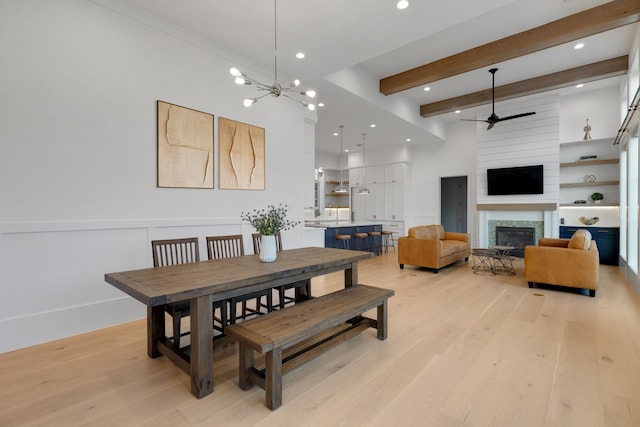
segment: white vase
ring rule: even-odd
[[[276,240],[275,235],[260,235],[261,243],[259,257],[262,262],[273,262],[276,260],[277,254]]]

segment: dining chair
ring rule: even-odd
[[[278,294],[278,304],[279,308],[284,308],[286,304],[292,304],[310,298],[311,294],[310,285],[310,279],[301,281],[276,287],[274,289]],[[259,255],[261,244],[260,233],[253,233],[252,238],[254,253]],[[281,233],[279,232],[275,234],[277,251],[282,251],[282,242]],[[286,291],[294,288],[296,296],[292,297],[286,295]],[[271,308],[275,309],[276,305]]]
[[[235,324],[238,318],[243,319],[251,315],[265,314],[259,309],[264,306],[268,312],[273,311],[272,296],[270,290],[266,289],[248,294],[234,297],[229,300],[229,324]],[[243,235],[212,236],[206,237],[208,257],[210,260],[228,258],[242,256],[245,254],[244,250]],[[242,303],[241,315],[237,316],[237,303]],[[247,302],[255,299],[255,309],[248,306]],[[263,295],[266,299],[266,304],[261,303]]]
[[[162,240],[155,240],[151,242],[154,267],[158,267],[197,262],[200,261],[198,237]],[[182,318],[190,315],[190,303],[188,301],[165,304],[165,311],[172,317],[173,329],[173,344],[176,349],[180,348],[180,337],[189,333],[181,334],[181,324]],[[224,334],[224,328],[226,324],[226,304],[223,302],[218,302],[213,305],[214,313],[216,308],[220,310],[221,314],[219,318],[214,318],[214,329],[219,331]]]

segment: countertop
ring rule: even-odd
[[[305,227],[328,228],[353,227],[379,225],[383,224],[380,222],[364,222],[342,221],[337,221],[339,222],[328,220],[318,220],[316,221],[305,221]]]

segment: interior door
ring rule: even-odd
[[[456,177],[447,177],[441,178],[441,223],[446,231],[467,232],[467,176],[458,176]]]

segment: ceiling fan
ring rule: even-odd
[[[501,118],[495,114],[495,74],[498,70],[498,68],[493,68],[488,71],[492,74],[492,114],[485,120],[481,120],[461,119],[467,121],[479,121],[488,123],[488,130],[492,129],[495,124],[499,122],[527,116],[535,114],[535,112],[531,112],[513,115]]]

